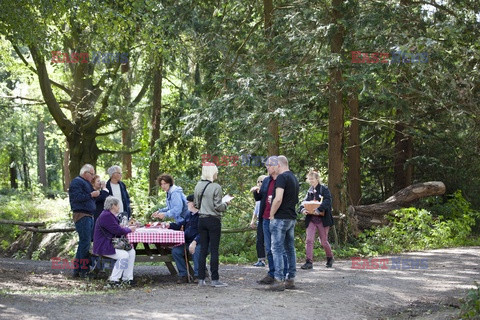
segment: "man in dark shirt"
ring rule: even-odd
[[[80,174],[71,181],[69,188],[69,199],[70,203],[76,230],[79,236],[79,241],[74,263],[73,277],[85,277],[89,267],[89,253],[92,237],[94,222],[94,214],[96,210],[95,198],[100,195],[100,191],[94,189],[91,183],[92,180],[95,175],[95,171],[92,165],[86,163],[80,170]]]
[[[296,270],[296,255],[294,243],[294,230],[296,222],[296,206],[298,202],[299,186],[298,180],[289,169],[288,160],[285,156],[278,156],[275,171],[278,175],[275,183],[275,187],[272,204],[270,211],[270,230],[272,242],[272,251],[275,269],[274,275],[275,279],[274,283],[269,288],[270,290],[281,291],[295,288],[294,281]],[[283,254],[286,253],[288,264],[287,280],[285,279]]]

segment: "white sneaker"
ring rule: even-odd
[[[205,281],[206,280],[198,280],[198,287],[205,287],[207,285]]]

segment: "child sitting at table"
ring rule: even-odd
[[[179,277],[177,280],[177,284],[188,283],[187,268],[185,257],[185,246],[188,246],[189,252],[193,255],[194,265],[194,282],[197,282],[198,272],[198,265],[200,250],[198,227],[198,210],[194,206],[194,196],[193,194],[186,197],[188,210],[184,220],[180,223],[167,223],[164,227],[175,230],[181,230],[183,225],[185,236],[185,244],[172,248],[172,255],[177,267]]]

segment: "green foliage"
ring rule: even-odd
[[[477,282],[475,284],[478,288],[469,290],[463,304],[461,306],[461,319],[479,319],[480,317],[480,288]]]
[[[26,222],[44,222],[46,223],[70,219],[68,198],[46,199],[41,193],[35,194],[16,191],[18,192],[10,192],[0,195],[0,219],[21,221]],[[5,250],[23,231],[19,226],[15,225],[0,224],[0,231],[1,249]]]
[[[450,214],[457,217],[447,220],[442,216],[434,217],[431,212],[424,209],[408,208],[397,210],[389,217],[390,225],[376,228],[363,232],[359,238],[361,244],[360,253],[364,255],[372,255],[396,253],[406,251],[438,248],[442,247],[466,245],[471,243],[470,235],[472,226],[475,224],[475,217],[478,213],[468,210],[468,207],[461,207],[462,211]],[[458,202],[458,197],[451,200],[451,210],[457,210],[460,208],[454,204]]]

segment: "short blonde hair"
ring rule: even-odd
[[[202,164],[202,172],[201,179],[204,180],[214,181],[214,176],[217,172],[218,174],[218,169],[216,165],[214,163],[208,162],[206,162]]]
[[[307,178],[311,176],[315,178],[320,184],[321,182],[321,180],[319,172],[314,170],[315,169],[310,169],[307,175]]]

